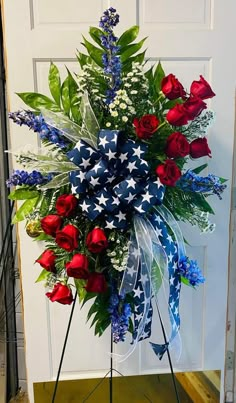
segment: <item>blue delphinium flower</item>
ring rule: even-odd
[[[22,170],[14,170],[10,178],[6,181],[7,186],[10,187],[10,186],[25,185],[34,186],[47,183],[48,182],[52,179],[52,175],[50,174],[43,176],[40,172],[36,171],[35,170],[30,173],[26,171]]]
[[[186,256],[181,258],[178,264],[178,268],[181,276],[187,279],[192,286],[196,286],[200,284],[200,283],[204,283],[205,279],[202,274],[201,270],[198,266],[197,261],[191,260]]]
[[[110,75],[110,79],[109,88],[106,93],[106,103],[110,104],[113,100],[115,98],[116,92],[119,88],[121,84],[121,65],[120,56],[118,55],[120,48],[117,44],[118,38],[113,34],[113,29],[119,22],[119,16],[114,8],[110,7],[109,9],[104,12],[101,18],[99,26],[103,29],[104,34],[100,36],[102,46],[106,49],[106,52],[103,54],[102,59],[105,74]]]
[[[110,298],[110,303],[108,309],[108,313],[109,311],[111,319],[111,324],[113,337],[113,341],[117,344],[119,341],[123,341],[125,340],[125,336],[128,330],[129,326],[129,320],[132,314],[130,304],[125,302],[124,303],[124,298],[113,291]]]
[[[31,111],[27,111],[24,110],[20,111],[9,113],[9,117],[17,124],[21,126],[26,125],[35,132],[39,132],[41,140],[46,140],[54,144],[55,144],[61,148],[65,148],[68,146],[69,142],[61,133],[59,130],[48,125],[45,121],[42,115],[36,115]]]
[[[207,175],[209,176],[203,177],[190,170],[189,170],[184,174],[183,174],[181,178],[176,184],[179,187],[184,190],[189,191],[204,193],[213,193],[217,195],[220,199],[223,199],[221,195],[225,189],[226,185],[221,183],[220,178],[212,174]]]

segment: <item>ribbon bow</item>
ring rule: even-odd
[[[86,213],[90,220],[94,220],[101,214],[105,214],[106,228],[111,229],[115,228],[120,229],[124,229],[130,221],[130,219],[134,212],[141,214],[145,214],[152,206],[161,204],[164,196],[164,187],[158,179],[150,174],[150,168],[144,157],[147,150],[147,145],[143,143],[137,143],[130,139],[126,140],[123,132],[116,130],[100,130],[98,134],[98,149],[93,148],[85,140],[79,140],[74,149],[67,153],[69,160],[79,167],[79,170],[73,171],[69,173],[69,179],[72,186],[72,193],[81,194],[80,205],[84,213]]]

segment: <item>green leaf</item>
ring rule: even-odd
[[[189,280],[182,276],[181,277],[181,282],[186,285],[192,288],[194,288],[189,282]]]
[[[31,213],[35,206],[38,200],[38,197],[34,197],[36,198],[29,199],[25,201],[17,211],[12,221],[12,224],[16,224],[18,222],[22,221]]]
[[[70,105],[69,88],[69,80],[68,75],[67,77],[64,81],[61,88],[61,98],[64,112],[68,117],[70,110]]]
[[[192,169],[193,172],[197,174],[198,174],[205,169],[208,165],[207,163],[204,164],[194,169]]]
[[[49,241],[49,243],[52,239],[52,237],[48,235],[43,232],[39,235],[39,236],[33,239],[33,241]]]
[[[68,83],[69,91],[70,107],[72,116],[75,122],[79,122],[80,120],[80,112],[79,108],[80,100],[78,96],[78,85],[72,75],[68,69]]]
[[[82,307],[83,307],[86,302],[93,298],[97,297],[97,293],[87,292],[86,293],[86,294],[83,300]]]
[[[92,306],[91,306],[87,315],[87,321],[89,321],[89,320],[93,314],[99,310],[99,304],[95,301]]]
[[[101,39],[100,38],[102,34],[103,36],[103,31],[100,29],[96,27],[92,27],[92,25],[89,30],[89,33],[93,40],[102,48],[104,48],[101,43]]]
[[[124,32],[119,39],[117,43],[119,46],[123,47],[133,42],[137,37],[139,33],[139,26],[135,25],[136,26],[133,26]]]
[[[219,177],[220,183],[222,184],[228,181],[229,180],[221,177]]]
[[[24,188],[22,189],[16,189],[11,192],[8,197],[11,200],[24,200],[34,198],[38,196],[39,196],[39,191],[35,190],[32,190]]]
[[[98,321],[95,327],[95,335],[99,334],[99,337],[103,334],[106,329],[110,324],[110,319],[107,318],[101,321]]]
[[[171,109],[178,104],[181,104],[185,102],[180,98],[176,98],[178,99],[168,101],[164,103],[163,102],[163,106],[164,110]],[[163,96],[164,98],[164,95]]]
[[[58,69],[56,65],[55,65],[51,62],[50,68],[49,71],[49,78],[48,76],[50,92],[58,106],[60,107],[60,93],[61,85],[60,74]]]
[[[44,108],[55,112],[59,112],[61,110],[60,109],[56,103],[52,100],[46,96],[39,93],[27,92],[23,93],[17,93],[18,96],[22,99],[25,104],[29,106],[35,110],[41,110],[41,108]]]
[[[146,50],[144,52],[140,53],[133,57],[130,57],[124,64],[123,62],[122,68],[124,72],[131,71],[132,67],[132,63],[138,62],[136,63],[142,64],[144,60],[145,56]]]
[[[206,200],[204,196],[202,194],[198,193],[195,192],[194,194],[195,199],[197,202],[196,204],[203,210],[201,211],[208,212],[210,214],[215,214],[214,211],[210,205]]]
[[[84,287],[85,287],[86,282],[85,280],[75,279],[74,280],[74,284],[75,284],[79,299],[80,302],[84,301],[85,297],[87,293]]]
[[[143,44],[147,38],[145,38],[140,41],[140,42],[134,44],[128,45],[121,49],[120,52],[121,58],[121,62],[123,63],[127,60],[128,60],[130,56],[131,56],[137,52],[142,48]]]
[[[103,67],[102,57],[104,53],[104,51],[96,47],[88,41],[83,36],[84,41],[85,42],[81,44],[87,49],[89,55],[95,62],[95,63],[101,67]]]
[[[159,62],[154,73],[154,82],[156,90],[158,93],[161,89],[161,84],[162,80],[165,76],[165,74],[160,61]]]
[[[46,271],[48,270],[43,269],[35,282],[36,283],[47,280],[47,279],[50,274],[50,272]]]
[[[90,56],[84,54],[80,52],[77,54],[77,58],[80,64],[80,65],[82,69],[84,65],[91,64],[92,60],[90,57]]]

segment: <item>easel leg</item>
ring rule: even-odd
[[[74,311],[75,305],[77,298],[77,292],[76,290],[73,303],[69,320],[68,324],[65,338],[61,356],[60,361],[59,367],[58,369],[57,376],[52,399],[52,403],[56,402],[55,401],[57,391],[58,383],[61,371],[61,369],[64,357],[66,347],[70,329],[71,324]]]

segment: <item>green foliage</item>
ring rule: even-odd
[[[122,63],[126,62],[129,58],[141,49],[144,43],[147,38],[145,38],[140,41],[140,42],[133,44],[128,45],[120,49],[120,55],[121,61]]]
[[[11,200],[23,200],[35,198],[38,196],[40,192],[38,190],[34,190],[28,187],[23,187],[22,185],[22,187],[12,190],[8,197]]]
[[[14,217],[13,216],[12,224],[16,224],[18,222],[25,220],[29,214],[33,211],[38,201],[39,197],[39,196],[32,198],[25,200],[25,201],[20,207],[17,211]]]
[[[155,70],[154,75],[154,83],[157,94],[161,89],[161,84],[162,80],[165,76],[165,73],[163,69],[160,60]]]
[[[78,86],[76,82],[71,74],[69,70],[67,70],[68,74],[68,75],[64,81],[61,88],[61,98],[64,111],[64,112],[68,117],[72,116],[74,121],[78,123],[80,121],[80,117],[79,106],[80,100],[78,96]]]
[[[94,302],[89,310],[87,317],[87,321],[91,319],[93,314],[94,315],[93,319],[92,319],[90,327],[94,326],[95,324],[95,335],[97,335],[97,333],[100,337],[106,329],[110,324],[110,315],[107,309],[109,304],[109,292],[105,292],[107,293],[96,294],[96,297]],[[90,300],[89,299],[94,297],[94,293],[87,293],[86,297],[86,300]],[[90,294],[92,295],[87,295]]]
[[[46,281],[48,277],[49,277],[51,273],[44,269],[43,269],[38,277],[35,282],[36,283],[43,281]]]
[[[214,214],[214,212],[210,205],[206,200],[205,196],[199,193],[195,192],[190,192],[184,191],[177,187],[166,187],[166,190],[164,200],[164,205],[169,208],[172,213],[177,220],[188,221],[192,224],[198,225],[198,218],[197,211],[207,213]]]
[[[139,26],[135,25],[136,26],[133,26],[124,32],[119,39],[117,43],[119,47],[120,46],[122,47],[126,46],[134,41],[137,37],[139,33]]]
[[[198,174],[205,169],[208,165],[207,163],[206,163],[202,165],[198,167],[197,167],[194,169],[192,169],[193,172],[197,174]]]
[[[74,279],[74,283],[78,294],[79,300],[80,302],[84,302],[82,301],[84,300],[87,293],[84,287],[85,287],[86,283],[86,281],[84,280],[78,279]]]
[[[92,25],[89,30],[89,33],[92,39],[102,48],[104,47],[102,46],[100,36],[103,35],[103,31],[100,29],[96,27],[92,27]]]
[[[98,66],[103,67],[102,56],[104,52],[104,51],[98,48],[92,44],[88,41],[87,41],[85,37],[83,37],[84,43],[81,44],[86,48],[89,55],[95,62]]]
[[[51,62],[50,68],[49,71],[49,76],[48,78],[50,91],[53,98],[58,106],[60,107],[60,101],[61,83],[59,71],[56,65]]]
[[[29,106],[34,110],[39,111],[43,108],[56,112],[59,112],[60,110],[59,106],[52,100],[46,96],[39,93],[30,92],[26,92],[24,93],[17,93],[18,96],[22,99],[25,104]]]
[[[80,52],[78,52],[77,57],[79,63],[81,68],[82,68],[86,65],[87,65],[91,64],[92,60],[91,57]]]

